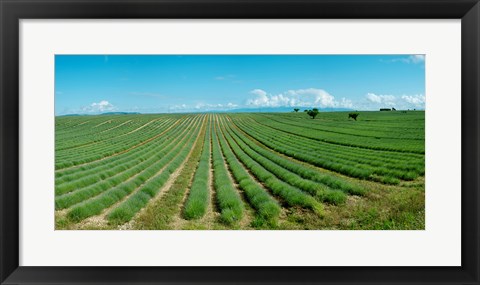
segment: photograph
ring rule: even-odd
[[[55,208],[55,230],[425,230],[425,117],[426,105],[425,66],[426,54],[207,54],[56,54],[54,58],[55,144],[55,187],[52,197]]]
[[[0,0],[1,34],[0,51],[0,208],[0,285],[23,284],[333,284],[435,284],[480,285],[479,189],[480,145],[480,0],[342,0],[196,1],[134,0],[46,0],[24,1]]]

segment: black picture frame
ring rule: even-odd
[[[0,0],[1,30],[0,75],[0,193],[1,209],[0,284],[73,284],[90,283],[103,284],[122,283],[126,284],[155,283],[161,284],[172,283],[229,283],[233,284],[262,283],[359,284],[480,284],[479,247],[479,152],[479,74],[480,6],[477,0],[304,0],[221,0],[146,0],[142,1],[128,0],[62,0]],[[56,18],[69,19],[112,19],[129,18],[133,19],[166,18],[240,18],[244,19],[259,18],[265,19],[300,18],[382,19],[386,18],[405,19],[461,19],[462,73],[461,117],[462,121],[462,196],[461,203],[462,209],[461,266],[457,267],[31,267],[19,266],[19,19],[52,19]]]

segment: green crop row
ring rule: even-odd
[[[259,181],[263,182],[266,187],[272,191],[272,193],[280,197],[288,204],[292,206],[300,206],[310,208],[320,215],[323,215],[323,205],[317,201],[311,196],[279,179],[273,174],[267,170],[243,151],[227,133],[226,138],[229,145],[238,158],[255,176]]]
[[[325,175],[299,163],[281,156],[270,150],[260,146],[248,139],[248,138],[232,125],[228,125],[231,132],[247,146],[256,153],[250,152],[256,157],[262,156],[269,160],[286,169],[302,177],[325,185],[334,189],[338,189],[351,194],[362,195],[365,193],[365,189],[361,187],[352,184],[342,179],[334,177],[330,175]]]
[[[409,141],[408,145],[403,140],[388,139],[384,138],[380,139],[374,138],[367,138],[365,137],[360,140],[354,136],[350,135],[336,134],[321,131],[317,130],[313,132],[310,130],[302,127],[298,127],[290,125],[286,126],[285,124],[280,123],[269,120],[264,120],[260,122],[256,116],[252,118],[259,124],[265,127],[272,128],[287,133],[295,134],[295,135],[339,145],[357,147],[376,150],[382,150],[399,152],[423,154],[425,153],[424,146],[424,141]]]
[[[112,163],[104,163],[101,167],[97,167],[88,171],[80,171],[69,176],[56,179],[55,188],[55,194],[58,196],[81,189],[88,186],[115,176],[121,176],[123,172],[128,170],[131,168],[136,166],[154,156],[159,149],[163,149],[169,143],[168,138],[180,136],[187,130],[179,126],[174,128],[170,135],[162,136],[162,139],[157,141],[156,143],[139,151],[127,152],[128,155],[122,158],[118,158]],[[60,181],[64,181],[69,178],[68,182],[61,183]]]
[[[312,141],[305,141],[300,138],[292,136],[287,134],[288,135],[282,135],[283,142],[304,151],[310,151],[318,155],[325,155],[333,159],[346,161],[350,164],[354,163],[363,164],[367,164],[367,169],[371,166],[376,167],[380,167],[379,172],[383,167],[386,172],[377,174],[385,174],[397,176],[399,178],[403,178],[404,174],[410,172],[414,172],[418,175],[422,175],[424,170],[424,164],[423,160],[405,157],[401,157],[394,159],[390,159],[380,156],[378,152],[366,151],[365,149],[363,154],[356,152],[351,147],[325,147],[325,146]],[[280,135],[272,132],[265,131],[264,129],[257,129],[256,132],[260,132],[264,137],[268,135],[272,141]],[[253,128],[250,124],[247,128]]]
[[[56,140],[59,142],[56,146],[56,151],[63,154],[68,153],[68,150],[79,149],[89,147],[92,145],[98,144],[114,140],[146,124],[156,120],[140,120],[129,120],[123,121],[113,120],[116,124],[111,123],[98,127],[92,127],[89,129],[83,131],[78,129],[74,134],[69,134],[60,131],[56,133]],[[162,121],[172,120],[174,119],[165,119]],[[123,126],[120,128],[117,126]]]
[[[154,164],[144,169],[132,178],[123,183],[109,189],[96,196],[74,206],[68,211],[67,216],[70,219],[77,222],[91,216],[100,214],[103,210],[112,206],[126,197],[140,187],[160,175],[163,171],[179,154],[184,147],[195,140],[195,132],[190,132],[182,142],[175,144],[175,148],[168,152],[162,155],[160,159]]]
[[[156,175],[136,189],[134,193],[130,196],[118,206],[111,211],[107,216],[110,223],[115,224],[122,224],[132,219],[136,213],[137,213],[154,197],[155,197],[171,176],[184,162],[187,159],[188,155],[193,148],[194,144],[198,137],[200,128],[198,128],[192,132],[193,135],[182,149],[179,154],[174,157],[162,171],[161,173]]]
[[[283,154],[308,163],[352,177],[363,179],[371,179],[373,172],[365,167],[360,167],[343,163],[343,161],[339,162],[326,155],[324,157],[318,156],[315,152],[303,150],[297,146],[291,145],[284,138],[280,136],[274,138],[266,139],[262,134],[249,132],[249,129],[238,123],[239,127],[264,145],[274,150]]]
[[[249,202],[256,210],[258,214],[258,218],[253,223],[257,225],[261,225],[266,222],[271,225],[275,225],[276,224],[281,211],[279,204],[275,201],[261,185],[255,181],[240,163],[225,140],[225,135],[222,127],[222,135],[217,134],[220,139],[220,145],[224,156],[231,172],[238,185],[244,192]]]
[[[122,122],[118,122],[113,126],[109,125],[107,129],[97,130],[93,133],[84,133],[80,132],[76,133],[76,136],[68,136],[61,131],[56,132],[56,138],[59,143],[60,144],[56,145],[55,151],[63,151],[69,149],[74,149],[85,145],[97,143],[117,137],[132,131],[141,126],[143,122],[139,120],[127,120]]]
[[[385,163],[398,164],[404,163],[405,159],[417,161],[423,161],[424,156],[420,154],[403,153],[397,152],[374,150],[363,148],[345,146],[333,144],[319,140],[317,140],[296,135],[269,128],[265,128],[249,118],[243,119],[239,119],[234,116],[232,116],[234,123],[241,123],[262,133],[267,133],[276,136],[281,136],[301,145],[308,148],[316,148],[320,150],[325,150],[331,153],[343,153],[346,149],[350,155],[359,158],[370,158],[374,155],[376,161],[380,161]]]
[[[68,145],[77,141],[87,141],[94,137],[101,136],[101,134],[110,130],[116,135],[119,134],[126,133],[135,128],[135,126],[141,126],[153,120],[175,120],[178,118],[167,115],[144,115],[140,116],[132,115],[117,115],[115,116],[102,116],[88,117],[93,119],[85,121],[85,119],[80,118],[83,122],[76,126],[72,126],[68,128],[59,128],[56,134],[56,138],[62,139],[60,140],[58,146]],[[113,128],[123,124],[129,122],[126,126],[130,126],[119,129]],[[62,122],[64,118],[60,117],[61,118],[56,118],[56,122]]]
[[[72,147],[71,145],[68,149],[60,150],[57,149],[57,158],[69,157],[74,154],[89,151],[101,149],[107,146],[113,147],[119,143],[128,139],[134,133],[146,139],[160,129],[165,128],[178,120],[171,119],[161,120],[156,120],[152,120],[143,125],[143,126],[148,125],[147,127],[142,128],[142,126],[130,131],[124,133],[123,128],[116,129],[118,131],[100,135],[102,134],[78,134],[82,137],[76,138],[69,138],[70,143],[77,142],[80,144]],[[101,136],[108,136],[103,139],[98,138]],[[57,138],[60,142],[64,138]],[[66,147],[60,145],[57,147]]]
[[[221,153],[218,139],[215,130],[212,133],[212,156],[214,175],[214,185],[216,193],[217,203],[221,212],[220,217],[223,222],[227,224],[232,224],[241,220],[244,213],[244,208],[243,203],[228,174],[228,171],[226,167]]]
[[[187,124],[193,120],[192,116],[187,118],[180,120],[177,125],[172,125],[166,130],[165,130],[163,135],[153,140],[151,140],[137,147],[130,150],[130,151],[118,154],[98,160],[87,163],[77,166],[66,169],[58,170],[55,173],[56,182],[58,180],[59,183],[67,182],[76,179],[77,175],[86,171],[95,171],[95,169],[108,165],[112,166],[118,164],[121,158],[123,163],[125,158],[130,159],[135,156],[137,152],[152,148],[160,142],[173,136],[172,131],[177,131],[186,128]]]
[[[159,137],[161,133],[173,126],[179,122],[169,126],[164,125],[161,130],[154,131],[136,136],[132,135],[129,139],[128,137],[123,139],[125,143],[119,142],[115,143],[110,149],[108,145],[100,148],[88,150],[78,151],[72,151],[71,156],[67,157],[60,158],[56,157],[57,162],[56,165],[56,170],[62,170],[65,168],[69,168],[93,162],[97,160],[103,159],[107,157],[116,155],[121,154],[126,151],[140,146],[153,140]]]
[[[72,168],[56,171],[56,184],[59,185],[73,181],[78,178],[79,175],[83,177],[96,173],[102,173],[105,167],[111,168],[132,160],[153,149],[158,145],[168,139],[176,136],[187,128],[188,124],[192,123],[192,118],[188,118],[180,121],[177,125],[173,126],[164,132],[163,135],[140,146],[132,149],[129,151],[103,159]]]
[[[343,204],[346,200],[346,196],[344,192],[338,190],[334,190],[327,186],[310,180],[305,179],[298,175],[286,169],[264,157],[250,148],[242,141],[227,131],[227,133],[244,152],[267,170],[274,174],[279,179],[287,183],[312,195],[321,201],[324,201],[335,204]]]
[[[120,188],[131,180],[137,179],[137,177],[145,177],[144,172],[147,169],[151,168],[155,169],[159,161],[165,161],[166,155],[177,150],[179,144],[184,143],[188,136],[188,132],[186,134],[171,141],[164,147],[159,149],[155,156],[151,157],[142,163],[124,172],[120,175],[114,176],[101,182],[82,189],[59,196],[55,198],[55,205],[57,210],[60,209],[68,208],[83,201],[97,196],[113,188]]]
[[[57,137],[65,139],[75,138],[79,137],[79,133],[88,134],[92,134],[108,129],[111,124],[102,124],[109,121],[115,122],[114,125],[118,123],[119,124],[131,118],[123,116],[121,117],[101,116],[94,116],[92,117],[79,117],[74,120],[70,118],[71,122],[68,126],[68,128],[64,128],[60,127],[67,118],[65,117],[58,117],[55,119],[56,123],[56,130],[58,130]],[[144,118],[140,119],[138,120],[143,120]],[[63,144],[64,142],[60,143]]]
[[[262,114],[262,117],[264,117],[275,122],[296,127],[328,133],[344,135],[348,135],[356,137],[375,138],[395,139],[400,140],[404,143],[409,143],[403,140],[424,140],[424,133],[417,131],[410,132],[406,131],[398,131],[398,125],[396,128],[392,127],[388,128],[372,128],[368,129],[360,127],[343,126],[339,129],[338,125],[327,126],[329,125],[318,123],[320,120],[309,120],[306,116],[301,120],[294,120],[290,117],[283,116],[279,114],[271,115]]]
[[[56,153],[56,168],[65,168],[62,166],[73,166],[94,160],[103,158],[128,149],[136,145],[142,144],[146,141],[156,138],[158,133],[157,129],[163,130],[170,126],[165,122],[149,132],[142,132],[138,135],[130,135],[119,138],[115,138],[115,141],[109,141],[99,145],[89,145],[82,149],[68,150],[64,152],[63,156],[61,151]]]
[[[205,215],[210,200],[209,187],[210,157],[211,157],[211,123],[209,119],[206,131],[206,134],[200,159],[195,172],[188,196],[184,206],[183,216],[188,220],[193,219],[199,219]]]
[[[352,177],[364,179],[374,179],[376,175],[384,176],[385,180],[384,182],[388,182],[390,178],[400,178],[406,180],[411,180],[423,174],[423,171],[418,169],[421,166],[416,166],[418,170],[397,170],[393,167],[382,164],[375,167],[367,164],[368,160],[355,159],[352,154],[348,160],[348,149],[344,150],[344,156],[336,155],[333,151],[321,150],[313,150],[302,146],[300,142],[284,136],[276,135],[271,135],[266,131],[261,132],[257,130],[253,130],[250,126],[237,122],[235,122],[238,127],[266,146],[284,154],[324,168],[344,174]],[[398,180],[392,180],[393,183],[398,183]]]

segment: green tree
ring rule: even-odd
[[[309,116],[313,118],[311,119],[316,119],[314,118],[318,115],[319,111],[317,108],[313,108],[312,110],[308,110],[306,111]]]
[[[301,109],[296,108],[294,108],[294,112],[297,112]]]
[[[358,115],[359,117],[359,113],[349,113],[348,118],[353,118],[356,122]]]

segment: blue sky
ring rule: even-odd
[[[293,107],[342,108],[361,110],[376,110],[383,107],[394,107],[398,109],[425,109],[425,56],[421,55],[55,55],[55,115],[74,114],[93,114],[116,111],[151,113],[221,111],[243,108]]]

